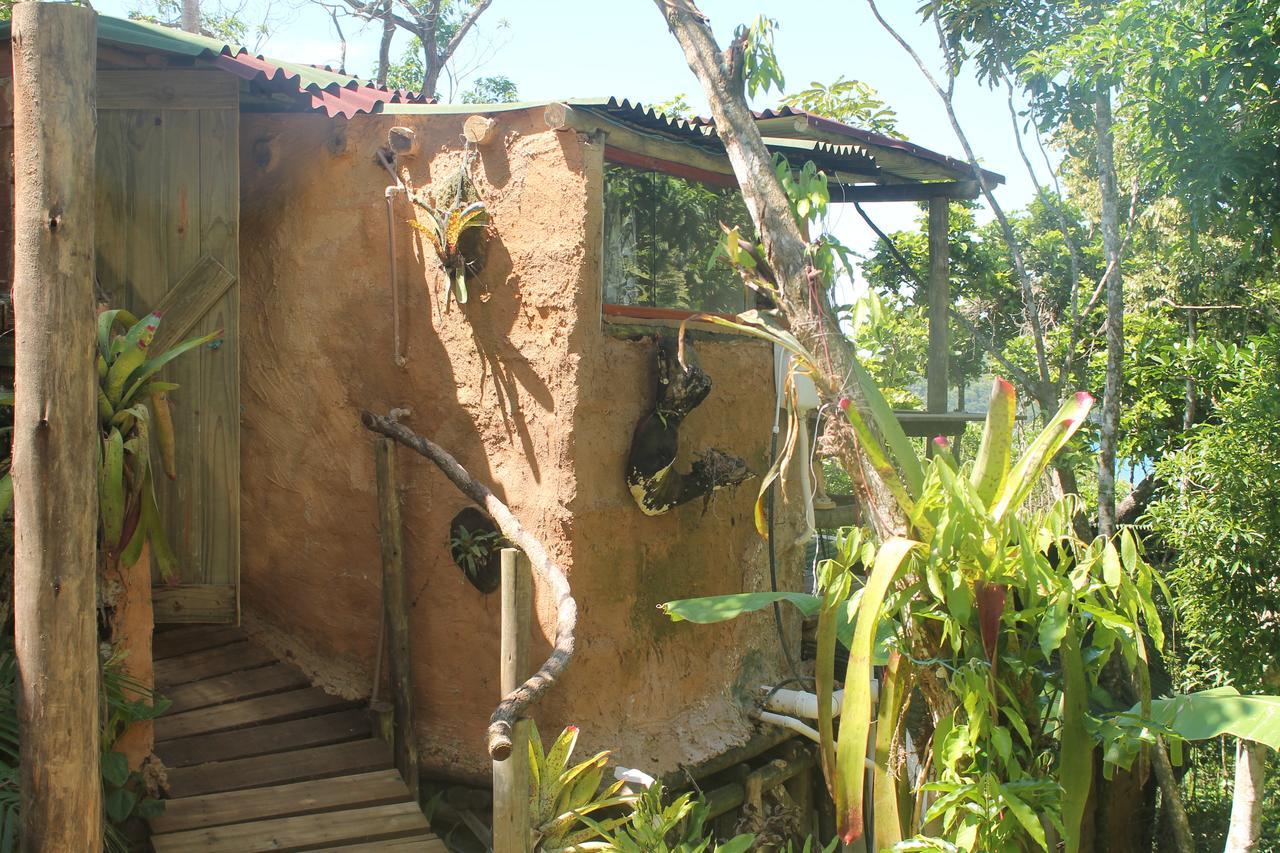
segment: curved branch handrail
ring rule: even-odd
[[[505,761],[512,752],[511,730],[514,722],[555,683],[568,665],[574,653],[577,607],[564,571],[552,560],[539,540],[527,532],[513,513],[487,486],[473,478],[448,451],[398,422],[395,418],[362,411],[361,420],[366,428],[401,443],[432,461],[461,492],[488,512],[506,538],[525,552],[536,572],[546,579],[556,599],[557,621],[555,642],[551,653],[535,674],[501,700],[491,717],[488,733],[488,751],[494,761]]]

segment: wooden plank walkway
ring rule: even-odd
[[[156,722],[156,752],[168,769],[170,796],[164,814],[150,821],[155,853],[252,853],[256,851],[407,851],[446,853],[447,847],[431,833],[426,820],[394,765],[390,747],[373,735],[369,714],[362,704],[331,696],[312,686],[301,671],[248,640],[242,629],[224,626],[199,626],[160,631],[154,637],[157,692],[174,703]]]

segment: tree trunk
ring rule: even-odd
[[[829,302],[828,283],[821,281],[806,260],[807,241],[793,217],[784,190],[774,174],[772,160],[746,102],[741,78],[729,69],[703,14],[688,0],[655,0],[707,96],[718,135],[723,142],[750,216],[764,247],[767,261],[777,280],[778,300],[798,340],[816,357],[822,375],[815,377],[821,394],[832,403],[845,396],[861,413],[874,430],[873,418],[856,383],[846,382],[856,358],[853,347],[840,328]],[[867,476],[871,520],[882,536],[902,532],[906,526],[898,508],[879,485],[879,480],[857,447],[849,455]],[[856,481],[861,472],[849,471]]]
[[[376,82],[379,87],[386,87],[390,61],[390,51],[392,42],[396,29],[395,21],[391,16],[391,0],[387,0],[383,8],[383,28],[379,48],[377,78]]]
[[[1098,180],[1101,199],[1101,228],[1108,269],[1105,285],[1107,312],[1106,328],[1107,358],[1099,444],[1098,497],[1098,533],[1106,538],[1114,534],[1116,514],[1115,476],[1120,400],[1123,390],[1123,278],[1120,266],[1121,242],[1114,156],[1110,90],[1104,87],[1099,89],[1096,98],[1096,141],[1098,165]]]
[[[1262,744],[1241,739],[1237,743],[1233,799],[1229,830],[1223,853],[1250,853],[1258,848],[1261,838],[1261,827],[1267,747]]]
[[[181,24],[184,31],[192,33],[199,33],[201,28],[201,17],[200,4],[199,0],[182,0],[182,9]]]
[[[12,38],[14,91],[15,225],[13,304],[15,311],[16,398],[13,438],[15,537],[14,592],[24,851],[95,851],[101,849],[101,805],[96,598],[97,468],[94,266],[94,221],[96,13],[85,6],[28,2],[14,6]]]

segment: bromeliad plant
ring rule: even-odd
[[[872,545],[861,535],[844,535],[840,556],[822,565],[820,595],[803,601],[794,593],[764,594],[762,603],[787,599],[818,615],[817,701],[821,764],[837,810],[840,837],[855,849],[866,849],[863,790],[873,708],[870,687],[878,633],[889,624],[892,650],[883,669],[872,790],[877,816],[873,849],[932,850],[1047,849],[1046,824],[1057,829],[1070,852],[1078,849],[1084,802],[1091,784],[1093,745],[1104,742],[1108,766],[1127,765],[1158,729],[1142,723],[1143,714],[1108,716],[1092,705],[1102,667],[1114,656],[1136,671],[1144,706],[1148,701],[1144,623],[1157,647],[1163,640],[1151,591],[1160,581],[1141,557],[1136,538],[1126,531],[1114,542],[1079,540],[1071,523],[1079,507],[1069,498],[1038,514],[1019,512],[1050,461],[1082,424],[1093,402],[1087,393],[1069,399],[1015,464],[1011,459],[1016,398],[1012,385],[997,379],[979,454],[972,465],[960,471],[942,442],[931,459],[922,461],[865,370],[854,373],[879,434],[873,432],[856,407],[842,404],[850,425],[905,521],[902,534]],[[926,697],[935,722],[930,751],[931,780],[915,789],[936,797],[913,814],[899,814],[899,785],[889,758],[902,752],[897,721],[916,687]],[[787,330],[758,313],[739,322],[720,320],[790,350],[799,371],[814,371],[813,359]],[[853,622],[838,738],[831,709],[835,648],[841,622]],[[745,608],[723,598],[667,605],[676,617],[736,614]],[[935,819],[943,826],[943,838],[908,837]]]
[[[450,208],[436,207],[418,194],[410,194],[415,205],[426,213],[426,223],[414,218],[409,223],[429,239],[449,279],[449,293],[460,305],[468,302],[467,276],[469,267],[474,268],[477,264],[475,253],[467,249],[464,239],[472,229],[487,229],[491,224],[491,218],[484,201],[465,201],[460,194]],[[450,297],[446,296],[446,308]]]
[[[143,545],[149,542],[161,577],[167,580],[174,575],[177,560],[164,533],[156,501],[151,460],[151,440],[154,435],[163,470],[172,479],[177,477],[175,454],[176,439],[167,394],[179,386],[155,378],[162,368],[181,354],[220,338],[221,329],[200,338],[189,339],[157,354],[151,346],[162,319],[158,312],[140,319],[120,308],[100,313],[97,328],[98,418],[101,435],[98,481],[102,551],[108,559],[118,559],[122,565],[131,566],[140,558]]]
[[[597,822],[591,821],[587,816],[601,810],[632,803],[634,797],[620,793],[624,783],[619,781],[601,791],[603,775],[610,753],[603,751],[570,768],[569,762],[578,739],[578,728],[573,726],[566,727],[549,750],[545,751],[535,723],[530,721],[529,745],[530,769],[530,813],[533,850],[539,853],[571,853],[578,850],[600,849],[586,845],[625,822],[626,817],[616,817]]]

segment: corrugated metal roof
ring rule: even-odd
[[[968,163],[901,139],[850,126],[803,111],[783,108],[753,113],[770,149],[786,154],[794,160],[812,159],[821,168],[892,182],[918,182],[972,180],[975,176]],[[590,110],[602,116],[643,131],[719,154],[723,153],[724,147],[715,131],[714,121],[707,118],[679,119],[664,115],[638,102],[611,97],[591,99],[573,99],[563,102],[578,108]],[[990,183],[1004,183],[1004,176],[984,169],[984,175]]]
[[[357,114],[378,112],[385,103],[429,104],[434,100],[421,94],[381,87],[329,68],[288,62],[253,54],[242,46],[148,22],[99,15],[96,23],[100,41],[176,55],[204,59],[211,65],[260,86],[266,91],[296,96],[305,107],[333,116],[350,117]],[[10,24],[6,21],[0,24],[0,39],[10,38]]]

